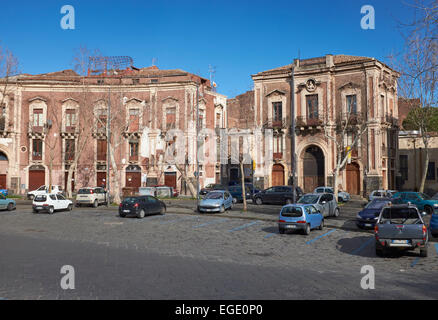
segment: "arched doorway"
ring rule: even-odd
[[[314,189],[319,186],[323,186],[325,183],[324,155],[322,151],[319,147],[315,146],[310,146],[305,149],[303,156],[303,188],[305,193],[313,192]]]
[[[7,171],[9,166],[8,159],[6,154],[0,151],[0,189],[7,189]]]
[[[274,164],[272,170],[272,186],[279,186],[284,185],[284,169],[283,165],[279,164]]]
[[[45,185],[45,170],[44,166],[40,165],[34,165],[30,167],[29,168],[29,191],[35,190],[40,187],[40,186]]]
[[[346,169],[346,179],[347,189],[346,191],[351,194],[358,195],[360,194],[360,169],[358,164],[356,163],[350,163],[352,164],[347,164]]]

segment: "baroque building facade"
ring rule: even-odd
[[[188,191],[181,176],[194,177],[196,169],[195,160],[196,119],[199,115],[199,129],[225,128],[227,124],[227,114],[226,97],[212,90],[209,80],[181,70],[161,70],[154,66],[140,69],[133,67],[102,76],[81,76],[72,70],[36,75],[24,74],[8,79],[3,107],[4,125],[1,129],[0,146],[0,182],[14,193],[23,194],[42,185],[51,183],[66,187],[69,168],[76,163],[71,182],[74,189],[85,186],[106,186],[106,172],[109,156],[113,170],[110,183],[119,183],[120,189],[163,184],[170,185],[183,192]],[[170,162],[166,162],[164,155],[170,144],[166,135],[172,128],[178,131],[184,142],[185,159],[178,168]],[[201,185],[215,182],[220,172],[220,165],[213,163],[201,165],[199,173]],[[105,126],[109,116],[112,121],[111,145],[113,149],[108,156]]]
[[[272,151],[272,160],[267,171],[263,169],[264,164],[257,162],[254,177],[256,182],[266,187],[291,183],[291,96],[294,100],[296,125],[295,138],[296,169],[295,182],[307,192],[311,192],[316,187],[322,185],[332,185],[334,172],[338,158],[343,155],[337,151],[335,140],[329,138],[345,139],[343,145],[349,146],[359,134],[357,146],[351,150],[351,155],[345,168],[337,179],[340,188],[354,195],[364,195],[375,189],[394,189],[396,184],[398,141],[398,116],[397,81],[399,74],[383,63],[373,58],[342,55],[328,55],[310,59],[295,60],[292,64],[251,75],[254,82],[254,106],[245,106],[254,109],[254,126],[272,130],[273,135],[264,146]],[[367,127],[362,135],[352,131],[340,136],[339,129],[345,122],[346,116],[355,120],[349,124],[358,127],[361,123]],[[291,68],[294,67],[293,95],[291,95]]]

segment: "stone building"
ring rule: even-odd
[[[199,103],[199,128],[225,128],[227,120],[226,97],[213,91],[208,80],[182,70],[161,70],[154,66],[140,69],[133,67],[100,76],[93,75],[81,76],[71,70],[35,75],[24,74],[10,79],[3,109],[5,124],[1,129],[0,148],[0,179],[11,192],[22,194],[50,182],[67,187],[67,171],[73,163],[79,147],[78,140],[81,134],[86,136],[86,142],[81,152],[71,183],[75,189],[84,186],[106,185],[107,153],[106,126],[108,106],[111,106],[112,139],[119,141],[114,147],[114,163],[117,169],[111,175],[112,187],[116,181],[121,187],[136,188],[147,185],[167,184],[183,192],[187,191],[181,176],[181,170],[189,177],[195,175],[195,131],[197,98]],[[172,129],[181,130],[186,152],[182,165],[178,168],[171,163],[166,162],[164,155],[170,143],[165,135]],[[201,185],[215,182],[220,170],[219,165],[212,163],[200,166],[200,177]]]
[[[375,189],[394,189],[397,171],[396,164],[398,145],[398,116],[397,81],[399,74],[383,63],[373,58],[342,55],[328,55],[316,58],[296,60],[292,64],[251,75],[254,82],[254,108],[255,126],[273,130],[273,136],[269,143],[272,150],[273,161],[267,171],[262,169],[264,164],[256,163],[255,179],[263,182],[265,187],[286,184],[291,180],[291,144],[290,140],[291,106],[291,69],[294,65],[294,86],[293,91],[296,119],[296,181],[307,193],[320,185],[331,185],[338,155],[335,143],[326,136],[334,136],[339,125],[345,122],[346,115],[353,115],[355,120],[366,124],[366,132],[360,136],[357,148],[353,148],[351,158],[337,180],[340,187],[354,195],[364,195]],[[341,137],[347,146],[355,139],[354,132]]]

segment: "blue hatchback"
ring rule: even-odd
[[[282,234],[289,230],[293,231],[298,230],[302,232],[307,235],[310,234],[311,229],[317,228],[320,230],[322,230],[324,226],[324,218],[322,214],[312,205],[289,204],[283,207],[280,212],[279,217],[279,233]]]

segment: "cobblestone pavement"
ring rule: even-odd
[[[375,256],[372,232],[355,231],[353,225],[345,226],[359,210],[353,205],[342,207],[343,218],[327,219],[324,231],[315,230],[308,236],[297,234],[278,234],[275,212],[279,207],[262,206],[257,209],[266,212],[241,213],[238,207],[225,215],[198,215],[189,208],[172,204],[165,216],[150,216],[143,219],[121,218],[117,215],[117,208],[76,208],[71,212],[58,212],[53,215],[43,214],[32,214],[29,206],[19,205],[15,212],[0,212],[0,298],[65,299],[127,298],[180,299],[233,299],[372,298],[438,298],[438,242],[431,242],[428,258],[419,258],[417,252],[408,252],[381,259]],[[61,265],[74,265],[78,281],[76,290],[64,291],[59,286]],[[364,290],[360,288],[361,268],[365,265],[373,265],[376,275],[376,290]]]

